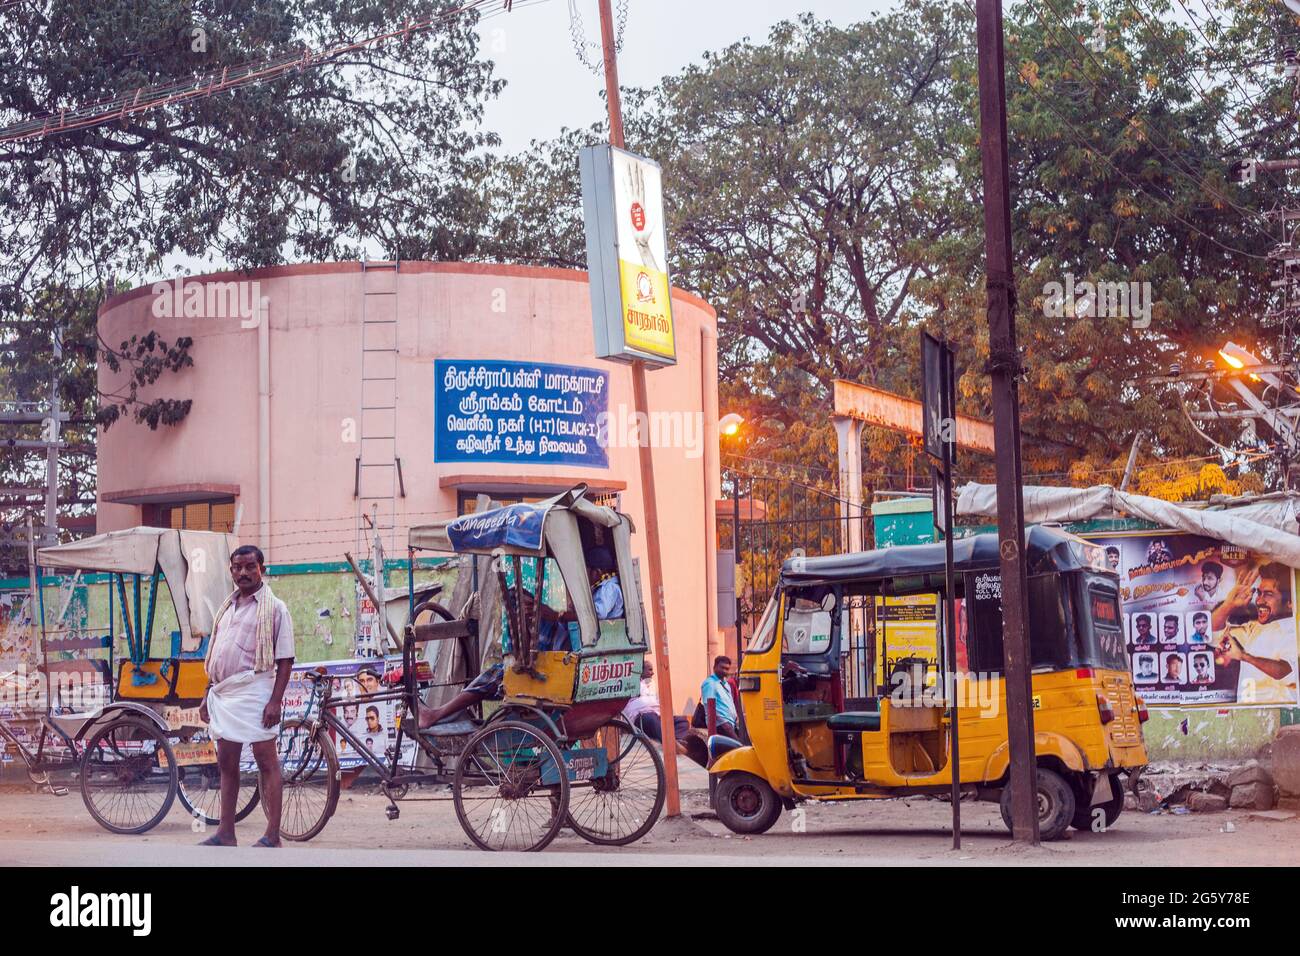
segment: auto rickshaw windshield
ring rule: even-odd
[[[746,653],[761,653],[770,649],[776,632],[777,610],[780,593],[778,589],[771,597],[746,647]]]

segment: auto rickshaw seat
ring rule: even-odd
[[[827,719],[827,726],[831,731],[839,733],[877,732],[881,729],[881,716],[879,711],[850,711],[833,715]]]

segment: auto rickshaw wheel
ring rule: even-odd
[[[1075,818],[1077,803],[1074,792],[1067,781],[1059,774],[1049,768],[1038,766],[1036,776],[1037,780],[1036,787],[1040,839],[1047,841],[1060,839]],[[1001,815],[1008,830],[1012,830],[1011,803],[1011,788],[1009,784],[1003,789],[1000,801]]]
[[[732,771],[722,776],[715,793],[715,810],[720,821],[731,831],[742,834],[760,834],[770,829],[776,822],[780,815],[782,807],[780,799],[770,785],[760,777],[743,771]]]
[[[1078,830],[1103,832],[1111,827],[1119,817],[1124,807],[1124,792],[1115,775],[1109,777],[1112,796],[1111,800],[1101,804],[1088,805],[1091,794],[1078,801],[1076,809],[1071,825]],[[1102,810],[1102,816],[1096,816],[1096,810]]]

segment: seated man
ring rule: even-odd
[[[639,696],[628,701],[621,713],[634,727],[656,742],[663,745],[661,709],[658,696],[653,683],[654,669],[652,660],[645,658]],[[708,758],[703,739],[692,733],[687,718],[680,716],[673,716],[675,738],[679,748],[691,759],[703,766],[707,766]]]
[[[599,620],[624,617],[623,594],[617,578],[615,558],[607,548],[598,546],[591,549],[586,556],[593,601]],[[418,723],[421,730],[428,729],[447,717],[484,700],[499,700],[503,695],[504,666],[499,663],[489,667],[440,708],[420,707]],[[541,609],[541,623],[537,651],[572,649],[567,622],[577,619],[572,604],[561,614],[543,602]],[[536,612],[536,598],[525,589],[521,603],[523,613],[531,618]]]

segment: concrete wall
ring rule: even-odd
[[[99,434],[99,532],[141,524],[142,506],[108,500],[134,490],[184,488],[200,484],[236,487],[242,511],[241,540],[261,545],[274,565],[336,560],[362,547],[354,482],[358,443],[347,439],[350,428],[362,428],[362,317],[386,310],[396,322],[389,356],[368,353],[365,362],[391,362],[397,380],[393,456],[401,458],[406,497],[397,498],[393,515],[381,517],[390,556],[403,555],[407,527],[455,515],[457,477],[472,473],[504,483],[561,486],[580,481],[622,492],[622,507],[640,531],[645,527],[635,447],[610,447],[608,469],[537,465],[435,463],[433,459],[434,360],[438,358],[538,361],[598,368],[610,372],[610,410],[633,405],[629,367],[595,359],[586,272],[452,263],[401,263],[400,272],[351,262],[269,268],[252,272],[188,278],[186,282],[256,281],[267,304],[270,366],[269,490],[259,495],[258,426],[258,329],[241,327],[240,316],[172,318],[155,314],[155,289],[145,286],[108,300],[100,311],[99,332],[112,346],[155,329],[168,341],[190,335],[195,367],[162,378],[155,393],[194,402],[184,423],[154,431],[126,420]],[[718,496],[716,314],[702,299],[673,290],[678,365],[648,374],[649,399],[652,409],[704,415],[703,458],[677,446],[654,449],[676,707],[682,706],[707,672],[707,650],[716,633],[716,596],[710,589],[712,503]],[[123,378],[100,365],[100,389],[119,390]],[[636,534],[633,548],[644,564],[644,534]]]

